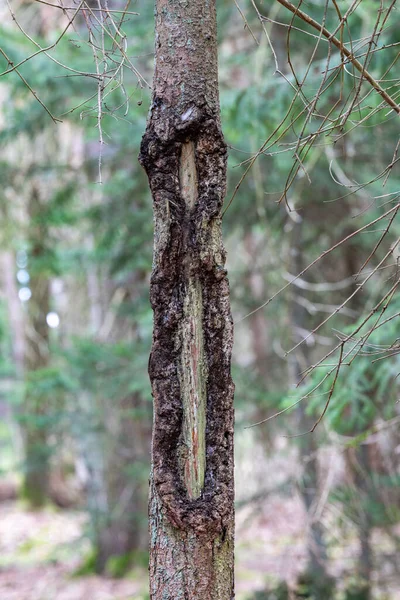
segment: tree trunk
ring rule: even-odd
[[[260,384],[266,393],[272,389],[273,381],[271,374],[276,368],[280,370],[280,365],[273,364],[275,354],[272,349],[272,341],[266,316],[263,311],[256,311],[248,317],[248,329],[251,336],[251,347],[254,358],[253,364]],[[247,277],[245,284],[251,294],[251,298],[258,306],[264,302],[266,295],[266,282],[262,271],[267,268],[255,258],[260,255],[260,242],[252,230],[245,235],[244,244],[248,257]],[[273,450],[274,437],[269,427],[258,427],[254,432],[267,452]],[[265,404],[254,406],[253,421],[257,422],[269,417],[276,411]]]
[[[153,197],[155,230],[154,256],[150,296],[154,314],[153,342],[149,365],[154,401],[154,415],[150,504],[150,599],[230,600],[233,596],[234,495],[233,472],[233,386],[230,371],[233,330],[221,232],[221,213],[226,181],[226,148],[220,126],[217,69],[216,0],[200,0],[196,3],[173,0],[156,0],[156,50],[152,105],[139,159],[147,172]]]
[[[368,445],[362,444],[355,450],[356,458],[358,464],[354,466],[355,470],[355,482],[360,500],[360,506],[357,520],[359,540],[358,574],[360,581],[360,591],[362,591],[362,600],[367,600],[371,597],[372,585],[373,560],[372,541],[372,520],[366,506],[368,498],[373,498],[370,482],[371,472],[371,468]]]
[[[17,377],[22,377],[23,371],[25,348],[23,314],[20,301],[18,295],[18,289],[16,283],[15,275],[16,265],[14,253],[10,251],[6,251],[2,253],[1,262],[4,287],[8,310],[9,324],[12,337],[12,355]]]
[[[320,484],[318,474],[318,445],[315,433],[309,433],[299,438],[299,451],[302,468],[302,476],[300,482],[300,492],[308,517],[307,556],[307,564],[302,578],[307,585],[310,593],[327,598],[331,597],[332,589],[332,582],[327,572],[327,553],[321,524],[314,514],[319,495]],[[291,223],[290,264],[290,272],[296,274],[301,272],[304,267],[302,247],[304,243],[303,237],[303,219],[298,213],[294,213],[294,217]],[[300,337],[297,330],[306,330],[311,328],[306,310],[299,302],[302,292],[293,286],[290,316],[290,320],[293,333],[292,345],[297,344]],[[308,345],[304,343],[289,356],[289,382],[294,389],[301,380],[303,371],[310,366],[310,361]],[[297,407],[297,421],[298,433],[302,434],[310,430],[315,422],[315,418],[306,413],[306,406],[303,400]]]
[[[33,508],[43,507],[48,498],[49,476],[49,465],[48,428],[47,419],[48,408],[46,400],[37,393],[30,379],[35,372],[48,366],[49,360],[49,329],[46,321],[46,317],[50,309],[50,282],[40,263],[46,256],[47,250],[46,246],[47,236],[46,227],[40,219],[40,215],[42,208],[38,192],[34,187],[29,203],[28,209],[30,221],[30,253],[33,263],[30,282],[31,297],[28,302],[25,347],[25,373],[27,384],[27,390],[24,407],[23,433],[26,459],[23,487],[23,496]]]
[[[356,591],[356,598],[360,600],[369,600],[372,592],[373,556],[373,550],[371,541],[372,527],[371,516],[366,508],[367,501],[371,496],[372,489],[370,483],[372,469],[367,444],[361,443],[358,447],[347,449],[344,455],[355,488],[356,520],[359,542],[359,551],[357,568],[358,584]],[[350,243],[343,247],[346,277],[353,277],[360,267],[360,262],[359,250],[355,244]],[[362,314],[364,307],[363,291],[354,296],[348,305],[358,316]],[[373,418],[369,424],[365,423],[363,427],[355,427],[351,435],[360,435],[373,425]],[[356,290],[357,282],[353,285],[347,293],[352,293]],[[354,232],[352,228],[345,231],[345,235]],[[369,377],[367,372],[363,377]]]
[[[106,434],[112,438],[112,442],[105,458],[107,465],[105,477],[105,486],[108,502],[108,510],[100,521],[95,542],[96,548],[96,570],[100,573],[106,572],[111,557],[117,560],[117,571],[111,574],[121,575],[128,569],[134,558],[133,553],[146,549],[147,536],[145,535],[146,521],[145,517],[147,496],[146,492],[147,486],[146,459],[148,455],[150,443],[149,419],[144,416],[134,415],[134,411],[144,410],[144,406],[139,394],[133,394],[118,404],[117,429],[112,436],[111,430]],[[110,415],[109,422],[114,418]]]

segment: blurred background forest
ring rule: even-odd
[[[228,208],[223,220],[234,318],[236,325],[233,370],[236,386],[237,600],[282,600],[306,596],[318,600],[400,599],[400,498],[399,325],[397,213],[400,173],[395,161],[399,134],[398,119],[365,84],[365,100],[353,109],[352,118],[308,149],[284,201],[278,203],[293,164],[293,146],[302,126],[295,119],[304,99],[319,87],[329,44],[314,47],[318,34],[274,1],[218,0],[222,126],[229,149]],[[0,80],[0,416],[0,600],[147,599],[147,487],[150,457],[152,408],[147,366],[153,324],[148,293],[152,256],[152,206],[146,176],[136,160],[149,106],[153,61],[153,2],[108,0],[117,23],[122,13],[125,38],[108,39],[107,66],[98,42],[106,35],[98,2],[71,2],[67,11],[35,0],[0,1],[0,70],[7,73]],[[384,22],[378,45],[386,50],[370,54],[369,72],[385,75],[395,99],[399,93],[393,70],[398,56],[398,16]],[[350,18],[352,40],[360,57],[366,54],[381,2],[362,0]],[[348,68],[319,99],[319,111],[327,114],[358,82]],[[302,381],[302,375],[355,329],[354,349],[330,392],[338,350]],[[351,2],[311,0],[303,8],[333,31],[337,22],[337,4],[344,14]],[[235,192],[249,161],[288,113],[289,127],[281,127]],[[301,95],[293,102],[295,79],[287,58],[300,78],[308,71]],[[316,264],[268,303],[270,298],[320,255]],[[290,410],[255,427],[246,428],[287,408],[304,395],[304,399]],[[318,420],[329,397],[329,408],[313,434],[304,435]],[[130,68],[118,67],[116,49],[129,58]],[[114,74],[103,78],[99,105],[98,70]],[[74,11],[80,12],[67,32],[63,33]],[[348,235],[348,240],[330,253],[325,252]],[[282,75],[277,75],[269,37]],[[375,324],[359,326],[369,313]],[[336,66],[341,53],[334,47],[332,60]],[[354,235],[393,208],[390,214]],[[290,23],[290,54],[286,48]]]

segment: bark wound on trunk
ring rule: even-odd
[[[233,599],[233,541],[234,523],[233,500],[233,386],[230,371],[233,330],[221,232],[221,210],[226,186],[226,147],[220,127],[218,91],[215,0],[200,0],[195,3],[172,0],[156,0],[156,51],[152,106],[140,153],[140,160],[148,175],[153,198],[155,235],[150,297],[154,313],[153,343],[149,366],[154,402],[154,416],[150,505],[150,592],[152,600],[229,600]]]

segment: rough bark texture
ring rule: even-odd
[[[221,209],[225,192],[226,170],[226,148],[220,127],[218,91],[215,0],[200,0],[196,3],[180,0],[157,0],[156,5],[156,49],[153,100],[146,132],[142,142],[140,159],[148,175],[154,203],[155,243],[150,297],[154,313],[153,343],[149,366],[154,402],[154,418],[150,504],[151,555],[150,560],[150,594],[152,599],[201,599],[230,600],[233,596],[233,543],[234,523],[233,500],[233,387],[230,372],[233,331],[229,299],[229,287],[224,267],[225,255],[221,237]]]

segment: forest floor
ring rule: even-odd
[[[147,600],[147,569],[134,569],[125,579],[113,579],[94,575],[76,576],[77,570],[91,550],[85,534],[85,517],[81,512],[49,509],[30,513],[16,502],[0,503],[0,600]],[[305,565],[305,516],[299,498],[295,495],[289,498],[276,495],[269,497],[267,502],[247,506],[239,510],[237,516],[236,592],[238,600],[244,600],[257,590],[263,589],[268,582],[283,580],[292,583]],[[342,577],[347,565],[351,569],[356,550],[351,543],[331,563],[337,577]],[[400,595],[393,591],[388,595],[378,597],[400,600]]]
[[[77,577],[75,573],[90,550],[88,542],[84,535],[85,518],[82,513],[49,509],[33,512],[25,511],[19,504],[13,503],[0,504],[0,600],[138,600],[145,597],[146,571],[133,572],[127,579],[111,579],[94,575]]]
[[[76,576],[77,570],[91,549],[85,535],[85,515],[76,511],[48,509],[34,512],[26,511],[20,503],[8,502],[0,504],[0,600],[141,600],[146,598],[147,574],[146,569],[136,569],[123,579],[113,579],[94,575],[86,576]],[[304,550],[299,530],[296,504],[276,499],[271,507],[274,518],[269,519],[264,515],[261,520],[257,507],[246,508],[238,513],[237,568],[237,594],[239,598],[265,585],[266,573],[274,573],[277,579],[293,579],[297,573]]]

